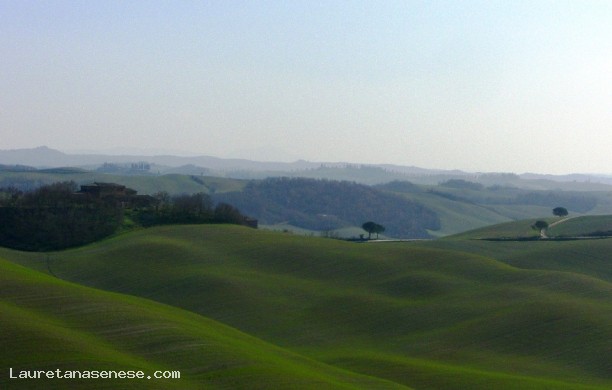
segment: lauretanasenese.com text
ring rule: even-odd
[[[22,370],[9,368],[9,378],[17,380],[38,379],[180,379],[181,375],[180,371],[156,371],[148,374],[140,370],[65,370],[61,369],[49,370]]]

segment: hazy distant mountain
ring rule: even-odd
[[[529,180],[552,180],[556,181],[577,182],[584,182],[582,183],[594,182],[608,184],[612,185],[612,175],[594,174],[574,174],[560,175],[540,174],[527,173],[520,175],[521,178]]]
[[[262,171],[271,172],[275,171],[290,172],[323,168],[328,169],[341,169],[349,167],[369,166],[381,168],[387,171],[411,175],[426,175],[446,173],[451,174],[463,174],[459,171],[446,171],[394,165],[365,165],[336,162],[331,163],[325,162],[312,162],[301,160],[290,162],[257,161],[237,158],[221,158],[209,156],[144,155],[139,154],[135,155],[95,154],[69,154],[43,146],[37,148],[10,150],[0,150],[0,164],[13,165],[27,165],[39,168],[62,167],[68,166],[83,167],[88,167],[110,163],[129,163],[143,161],[160,166],[173,167],[200,167],[220,171]]]
[[[273,161],[278,162],[292,162],[300,160],[299,156],[297,156],[282,149],[271,146],[262,146],[254,148],[237,150],[228,154],[226,158],[241,159],[246,159],[254,161],[264,161],[269,162]]]
[[[612,185],[612,176],[581,174],[564,175],[524,174],[520,175],[510,174],[467,173],[459,170],[444,170],[385,164],[353,164],[338,162],[331,163],[323,162],[312,162],[301,160],[289,162],[256,161],[245,159],[220,158],[209,156],[191,156],[126,154],[120,155],[95,153],[70,154],[43,146],[29,149],[0,150],[0,165],[16,165],[40,168],[71,167],[79,167],[94,169],[106,163],[117,164],[130,164],[144,161],[152,165],[151,173],[171,173],[220,175],[238,178],[261,178],[269,176],[287,176],[321,178],[353,181],[369,184],[377,184],[397,180],[409,180],[426,184],[435,184],[453,178],[458,178],[481,182],[486,185],[499,185],[521,186],[517,181],[543,182],[588,183],[591,187],[596,183]]]
[[[304,161],[299,161],[291,163],[277,162],[262,162],[243,159],[226,159],[209,156],[184,156],[162,155],[120,155],[98,154],[69,154],[43,146],[37,148],[10,150],[0,150],[0,164],[11,165],[26,165],[43,168],[70,166],[80,167],[100,165],[106,163],[127,163],[143,161],[158,165],[171,167],[190,166],[197,166],[217,170],[269,170],[278,171],[313,168],[318,167],[321,163],[312,163]]]
[[[26,165],[40,168],[55,167],[71,165],[67,163],[70,159],[67,155],[59,151],[43,146],[35,148],[31,149],[0,150],[0,164],[11,165]]]

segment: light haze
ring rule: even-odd
[[[612,173],[612,1],[328,1],[52,1],[0,0],[0,149],[30,148],[43,145],[62,150],[169,150],[225,157],[245,157],[262,160],[344,161],[358,163],[383,163],[475,171],[562,173],[579,172]]]

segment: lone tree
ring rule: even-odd
[[[537,220],[531,227],[535,230],[539,230],[540,234],[540,235],[542,238],[546,238],[546,230],[549,226],[549,224],[545,221],[541,220]]]
[[[371,221],[368,221],[362,225],[362,227],[368,234],[368,239],[372,239],[371,238],[372,233],[376,233],[376,238],[378,239],[379,232],[380,233],[381,233],[385,231],[385,227],[381,225]]]
[[[566,208],[562,207],[557,207],[553,209],[553,215],[561,217],[567,216],[568,215],[568,211]]]

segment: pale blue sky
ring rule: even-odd
[[[180,150],[201,154],[269,159],[291,156],[308,160],[398,164],[475,171],[539,172],[552,173],[585,172],[612,173],[612,1],[310,1],[52,1],[0,0],[0,150],[45,145],[62,150],[129,148]]]

